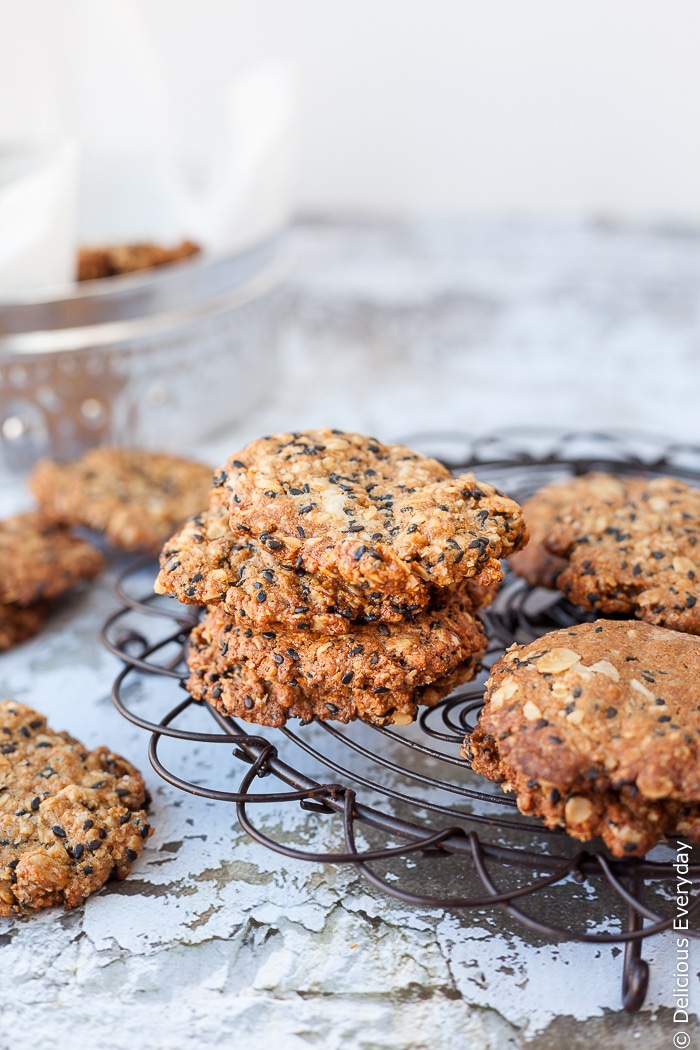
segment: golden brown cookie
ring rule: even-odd
[[[700,635],[700,491],[674,478],[662,477],[650,480],[633,479],[625,482],[619,495],[588,501],[563,509],[547,533],[546,544],[552,553],[566,560],[566,566],[557,578],[557,586],[572,602],[587,610],[608,615],[632,615],[647,622]]]
[[[82,525],[104,533],[109,544],[127,550],[156,550],[177,525],[207,506],[212,471],[207,466],[171,455],[140,450],[102,447],[91,449],[75,462],[61,463],[45,460],[37,465],[30,479],[30,486],[44,513],[54,521],[69,525]]]
[[[201,249],[195,242],[185,240],[173,248],[167,248],[147,242],[128,245],[119,245],[103,247],[84,247],[79,249],[77,280],[84,281],[103,278],[150,269],[185,259],[199,253]]]
[[[544,487],[522,503],[522,511],[531,537],[525,548],[508,557],[508,564],[515,573],[528,581],[529,585],[555,589],[558,577],[567,565],[566,559],[551,552],[547,546],[548,534],[562,512],[600,502],[611,501],[615,503],[623,501],[643,483],[641,479],[624,478],[602,473],[590,473],[552,483]]]
[[[280,434],[254,442],[230,458],[213,482],[227,493],[232,531],[257,538],[274,557],[314,573],[340,577],[348,584],[412,603],[430,586],[445,587],[468,577],[485,586],[502,579],[500,559],[525,544],[527,533],[519,506],[492,487],[468,474],[455,478],[439,463],[399,445],[385,445],[369,437],[332,430],[317,430],[304,433]]]
[[[356,717],[381,724],[408,724],[427,695],[435,702],[458,684],[473,677],[486,648],[486,638],[468,600],[448,594],[442,607],[418,614],[412,623],[397,625],[379,624],[359,625],[344,635],[328,636],[286,628],[257,631],[237,625],[221,605],[211,607],[201,623],[191,632],[188,656],[190,694],[209,701],[224,712],[260,724],[280,726],[290,717],[332,719],[346,722]]]
[[[112,874],[125,879],[152,831],[145,815],[146,793],[143,777],[125,760],[102,747],[90,751],[66,733],[52,731],[41,714],[12,700],[0,701],[0,915],[21,914],[57,904],[74,907],[105,883]]]
[[[339,578],[312,573],[274,557],[256,539],[230,530],[227,508],[218,489],[214,491],[208,510],[187,522],[165,545],[161,553],[161,569],[155,584],[156,593],[172,595],[185,604],[207,605],[221,602],[237,623],[247,624],[256,629],[276,624],[330,634],[347,633],[357,621],[410,622],[418,612],[436,596],[436,588],[422,588],[412,602],[397,596],[390,598],[377,591],[355,587]],[[452,587],[466,591],[474,606],[488,605],[494,595],[496,586],[484,587],[468,580]]]
[[[700,839],[700,639],[639,622],[602,620],[553,632],[525,646],[513,645],[492,669],[478,726],[465,742],[464,753],[475,771],[501,783],[504,790],[515,792],[520,812],[542,816],[549,827],[561,827],[584,842],[599,835],[616,856],[643,855],[667,834]]]
[[[97,550],[62,527],[58,527],[40,513],[31,512],[0,521],[0,603],[26,606],[57,597],[79,581],[93,578],[104,567],[104,559]],[[28,625],[33,621],[26,615],[23,622]]]

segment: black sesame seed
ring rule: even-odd
[[[552,788],[549,794],[550,800],[553,804],[557,804],[561,799],[561,794],[556,788]]]
[[[373,695],[374,694],[385,694],[389,692],[389,688],[381,686],[372,690]]]
[[[85,865],[82,870],[84,874],[89,876],[93,873],[94,869],[93,867],[89,865]]]
[[[36,812],[39,808],[41,799],[37,796],[32,800],[31,805],[31,810]]]
[[[617,709],[614,707],[609,707],[606,711],[606,718],[611,719],[617,715]]]
[[[86,847],[90,852],[94,852],[101,847],[101,839],[97,838],[89,841],[86,845]]]
[[[260,603],[265,603],[267,596],[265,590],[259,590],[256,595],[256,600]]]
[[[84,830],[88,830],[94,826],[94,821],[90,819],[88,819],[83,823],[82,828]]]
[[[82,856],[84,851],[84,847],[82,843],[77,843],[73,848],[73,855],[76,860],[80,860],[81,856]]]
[[[691,608],[695,606],[697,601],[696,597],[692,595],[688,595],[686,599],[685,606],[687,608]]]
[[[56,825],[52,827],[53,834],[60,838],[66,838],[66,832],[60,825]]]
[[[284,657],[279,653],[273,653],[273,658],[274,662],[278,665],[281,665],[284,661]]]
[[[249,694],[245,694],[244,699],[244,703],[245,707],[249,710],[254,707],[254,700]]]
[[[232,460],[232,465],[240,469],[245,469],[245,464],[239,460],[235,459],[237,460]]]
[[[282,542],[273,538],[271,538],[266,541],[268,547],[272,550],[277,550],[282,548],[283,546]]]
[[[330,702],[325,704],[326,709],[331,713],[334,714],[338,712],[338,710],[337,706]]]
[[[354,676],[354,671],[348,671],[342,676],[341,681],[342,684],[347,685],[351,682]]]
[[[360,546],[355,550],[354,555],[354,560],[359,561],[366,552],[366,546]]]
[[[130,848],[127,848],[125,852],[126,852],[126,856],[128,860],[134,862],[138,857],[137,852]]]

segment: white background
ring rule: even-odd
[[[700,220],[700,7],[692,0],[526,0],[151,0],[54,3],[50,0],[0,0],[0,136],[46,134],[62,121],[62,93],[55,83],[75,68],[76,49],[84,73],[83,96],[108,115],[144,80],[138,61],[120,69],[124,38],[108,26],[117,17],[141,24],[140,62],[152,66],[153,80],[167,85],[166,96],[174,114],[180,152],[195,169],[216,154],[217,110],[223,83],[260,62],[281,62],[296,71],[299,105],[299,153],[293,204],[300,211],[515,213],[620,217],[653,221]],[[89,10],[92,29],[82,39],[75,26],[86,25]],[[100,17],[105,23],[103,34],[93,28]]]

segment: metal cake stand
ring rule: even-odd
[[[156,567],[140,562],[128,569],[115,586],[120,606],[103,627],[102,641],[125,665],[114,684],[112,701],[125,717],[150,733],[149,758],[156,772],[171,785],[199,796],[235,804],[239,823],[256,841],[285,856],[314,863],[351,864],[376,888],[408,904],[457,911],[498,907],[542,939],[623,945],[622,1004],[628,1012],[639,1010],[645,999],[650,969],[641,954],[644,939],[673,927],[676,877],[669,846],[659,846],[647,858],[614,859],[597,839],[583,846],[563,833],[520,815],[513,799],[469,768],[459,749],[476,722],[488,669],[513,641],[522,643],[588,618],[556,592],[534,589],[508,573],[492,606],[483,614],[490,643],[481,676],[422,713],[413,727],[392,727],[314,722],[277,729],[247,725],[176,691],[186,683],[185,644],[199,611],[142,591],[151,589]],[[671,474],[700,485],[700,449],[641,434],[565,434],[544,430],[504,431],[477,439],[451,434],[412,437],[406,442],[437,457],[457,472],[471,469],[520,501],[551,480],[597,469],[619,474]],[[267,834],[250,814],[267,803],[298,805],[327,822],[325,841],[341,836],[339,849],[307,850]],[[212,771],[212,782],[200,783],[201,751],[197,772],[188,765],[194,743],[207,748],[222,744],[233,750],[228,772],[241,770],[237,791],[225,790]],[[147,675],[171,684],[148,702],[158,710],[147,718],[132,686]],[[276,790],[260,791],[260,780],[274,776]],[[695,917],[700,907],[700,893],[693,897],[687,913]],[[689,878],[700,878],[699,862],[690,866]],[[700,937],[700,926],[686,932]]]

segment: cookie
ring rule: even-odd
[[[166,543],[161,553],[161,569],[155,584],[156,593],[172,595],[185,604],[208,605],[221,602],[237,623],[247,624],[256,629],[277,624],[329,634],[342,634],[352,630],[356,621],[397,623],[412,620],[418,611],[435,598],[435,588],[423,588],[412,601],[386,597],[379,591],[366,591],[345,582],[340,578],[311,573],[276,558],[255,539],[230,529],[227,509],[219,490],[213,494],[208,510],[192,519]],[[459,585],[476,607],[488,604],[495,592],[494,585],[483,587],[468,579]]]
[[[126,761],[103,747],[90,751],[66,733],[52,731],[41,714],[17,702],[7,700],[0,703],[0,915],[22,914],[59,903],[71,909],[102,886],[112,874],[125,879],[152,831],[145,817],[146,791],[142,776]]]
[[[569,509],[604,501],[618,502],[627,498],[629,492],[633,491],[643,483],[638,479],[622,478],[602,473],[591,473],[548,484],[522,503],[522,511],[528,527],[530,537],[526,547],[508,557],[508,563],[513,572],[526,580],[530,585],[555,589],[558,576],[566,569],[567,563],[566,559],[551,552],[546,543],[549,532],[561,513]]]
[[[119,245],[104,247],[80,248],[78,255],[78,269],[77,280],[84,281],[103,278],[150,269],[182,260],[200,252],[200,247],[192,241],[185,240],[171,250],[148,242],[129,245]]]
[[[49,612],[49,603],[36,603],[25,607],[14,604],[0,604],[0,652],[5,651],[39,632]]]
[[[475,771],[501,783],[505,790],[515,792],[520,812],[541,816],[549,827],[561,827],[583,842],[599,835],[616,856],[642,856],[667,834],[700,839],[700,639],[640,622],[600,620],[553,632],[525,646],[512,646],[492,668],[478,725],[465,742],[464,753]]]
[[[286,628],[258,632],[238,625],[221,605],[211,607],[200,624],[191,632],[187,661],[191,673],[187,687],[195,698],[209,701],[224,712],[263,725],[282,726],[290,717],[332,719],[344,722],[359,718],[380,724],[407,724],[414,719],[418,704],[437,701],[459,683],[474,677],[486,648],[486,637],[468,601],[447,595],[442,608],[419,614],[412,623],[397,625],[378,624],[360,625],[344,635],[327,636]]]
[[[57,597],[79,581],[90,579],[99,573],[104,565],[104,559],[97,550],[65,529],[57,526],[38,513],[31,512],[0,521],[0,603],[27,606]],[[28,614],[22,621],[29,626],[32,618]]]
[[[255,537],[274,557],[314,573],[336,576],[363,590],[414,603],[430,586],[445,587],[470,577],[480,585],[489,585],[503,578],[499,559],[524,545],[527,535],[520,507],[491,486],[477,481],[471,473],[456,478],[441,464],[400,445],[384,445],[372,438],[328,429],[301,433],[276,435],[258,440],[230,458],[213,482],[227,493],[232,531]]]
[[[694,634],[700,634],[700,491],[676,479],[663,477],[650,480],[634,479],[623,484],[621,494],[569,507],[561,512],[547,534],[546,545],[552,553],[566,559],[566,566],[557,578],[557,586],[569,600],[587,610],[606,615],[634,616],[646,622]]]
[[[167,454],[131,449],[100,447],[88,451],[78,460],[68,463],[40,461],[30,478],[30,486],[44,513],[54,521],[70,525],[82,525],[103,533],[110,545],[127,550],[156,550],[177,525],[206,506],[211,482],[211,470],[207,466]]]

